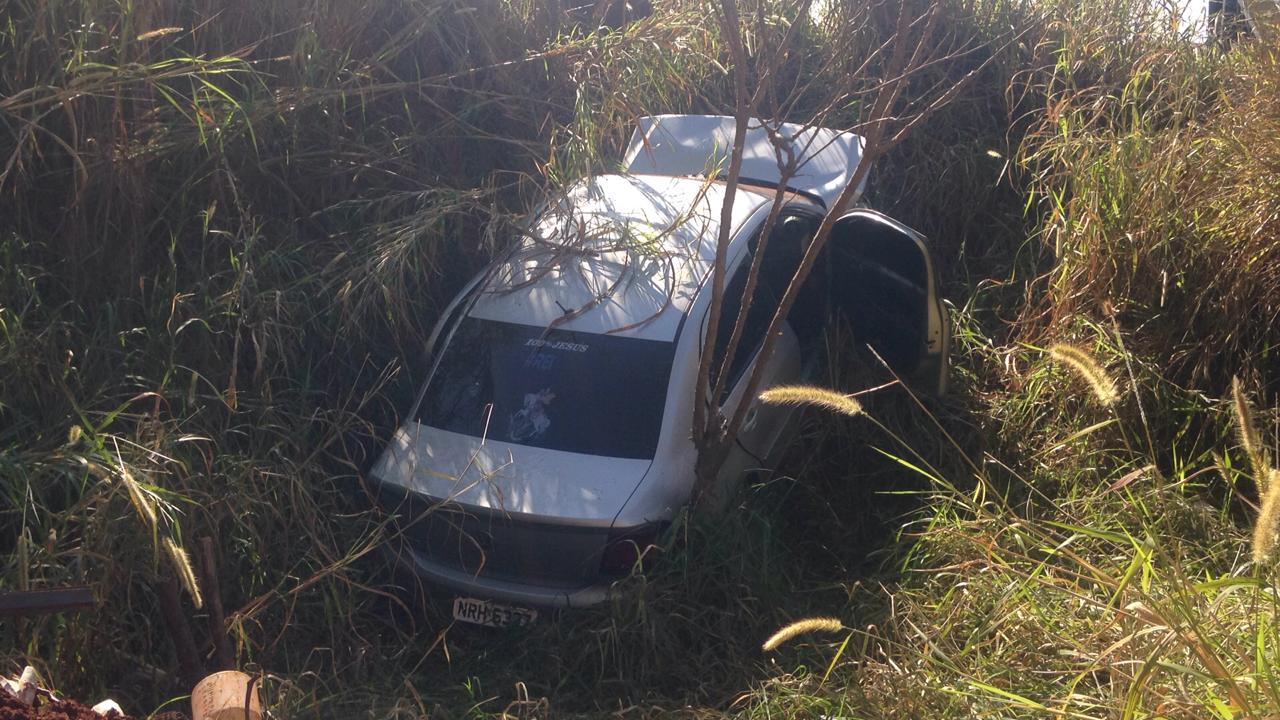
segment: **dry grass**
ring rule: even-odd
[[[876,170],[872,202],[933,235],[953,309],[956,369],[951,398],[917,404],[899,387],[859,397],[862,416],[812,414],[782,474],[748,489],[728,520],[680,526],[663,562],[614,603],[508,636],[451,626],[429,589],[425,606],[391,586],[374,550],[392,528],[370,508],[358,479],[415,390],[419,345],[443,301],[514,234],[513,211],[585,172],[608,168],[637,113],[727,108],[725,57],[699,3],[676,2],[616,33],[546,4],[420,0],[187,5],[158,1],[128,4],[8,2],[0,49],[0,589],[93,583],[109,612],[0,625],[7,663],[35,662],[63,690],[147,710],[183,693],[153,586],[175,570],[192,598],[210,587],[182,550],[212,537],[239,664],[271,670],[270,698],[285,717],[465,717],[560,714],[924,717],[1262,717],[1280,712],[1279,638],[1271,564],[1277,487],[1266,460],[1275,400],[1278,77],[1267,47],[1195,48],[1171,36],[1138,2],[1048,2],[1045,26],[986,68],[980,81]],[[835,331],[823,397],[847,411],[850,393],[884,383]],[[1078,357],[1082,386],[1026,348],[1079,337],[1118,374],[1126,402],[1096,407],[1118,381]],[[761,658],[759,640],[793,618],[841,617],[848,628]],[[946,25],[959,35],[1007,28],[1019,4],[957,1]],[[838,69],[821,26],[808,26],[783,82]],[[184,598],[200,646],[208,646],[207,615]],[[822,107],[819,82],[790,111]],[[1228,384],[1245,376],[1257,409]],[[1237,480],[1245,463],[1264,496]]]

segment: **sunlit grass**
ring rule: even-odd
[[[538,3],[365,2],[288,2],[202,11],[172,4],[10,2],[0,45],[0,590],[90,583],[104,603],[99,612],[0,624],[8,663],[36,663],[59,688],[89,699],[110,693],[138,713],[185,694],[155,588],[175,577],[200,650],[210,647],[208,575],[215,571],[239,665],[269,671],[268,692],[282,717],[449,717],[577,715],[799,717],[1264,717],[1280,713],[1274,555],[1280,487],[1272,470],[1277,299],[1277,80],[1267,49],[1247,44],[1225,52],[1181,43],[1138,2],[1038,3],[1044,24],[1003,54],[970,89],[873,172],[872,204],[930,233],[953,316],[953,394],[920,401],[886,376],[846,326],[831,330],[821,387],[774,390],[765,399],[838,410],[806,413],[803,433],[776,477],[754,480],[727,518],[682,520],[655,570],[623,581],[628,592],[604,607],[559,615],[517,634],[452,626],[446,593],[395,588],[375,550],[396,528],[371,508],[359,480],[421,381],[422,343],[444,302],[515,235],[521,211],[582,174],[610,169],[638,114],[727,109],[727,61],[702,3],[673,2],[618,32]],[[805,26],[787,80],[837,74],[857,57],[829,57],[838,22]],[[1022,5],[958,3],[950,33],[1005,32]],[[817,631],[762,654],[761,641],[798,618]],[[827,102],[817,81],[794,107],[761,109],[801,119]],[[1062,338],[1087,338],[1079,348],[1040,352]],[[925,86],[966,68],[935,67]],[[215,568],[193,550],[212,540]]]

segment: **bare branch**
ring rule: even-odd
[[[838,218],[859,199],[865,179],[875,163],[961,93],[995,59],[1006,43],[959,79],[939,81],[914,90],[915,97],[904,101],[913,82],[924,72],[971,56],[991,44],[957,43],[954,37],[938,39],[943,20],[939,5],[931,4],[921,15],[913,15],[913,5],[903,2],[857,7],[872,24],[875,10],[892,8],[893,32],[863,52],[854,72],[844,76],[842,88],[821,87],[825,101],[802,126],[807,129],[828,126],[828,119],[856,102],[857,121],[847,128],[863,137],[862,157],[847,183],[826,212],[772,316],[741,401],[725,419],[718,405],[728,382],[728,372],[741,345],[770,234],[783,208],[787,197],[786,180],[799,171],[795,158],[809,156],[816,133],[792,147],[778,141],[775,121],[754,121],[755,112],[775,88],[780,65],[796,35],[794,22],[771,50],[757,48],[755,60],[768,63],[759,71],[755,88],[748,94],[746,84],[750,68],[737,15],[737,0],[721,0],[721,28],[733,59],[736,135],[730,163],[711,287],[712,297],[699,370],[694,422],[694,439],[699,449],[697,498],[703,496],[743,425],[773,353],[784,322],[822,253]],[[715,351],[724,302],[726,266],[732,204],[737,191],[746,131],[752,122],[762,122],[778,150],[779,169],[783,180],[775,191],[769,213],[758,236],[734,325],[712,381]],[[813,91],[820,78],[812,77],[794,86],[775,108],[789,112],[800,105],[801,98]],[[763,17],[757,20],[757,41],[763,44],[768,36]],[[797,6],[807,14],[812,0],[801,0]],[[1016,42],[1022,33],[1012,32],[1008,43]]]

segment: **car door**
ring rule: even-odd
[[[939,292],[936,268],[924,235],[874,210],[860,209],[842,216],[834,225],[827,245],[829,309],[833,315],[842,314],[854,331],[855,341],[874,350],[898,377],[925,392],[942,394],[947,386],[950,334],[946,311]]]
[[[821,219],[821,214],[807,205],[785,207],[782,211],[765,246],[758,285],[756,303],[766,325],[771,321],[801,262]],[[761,373],[760,390],[776,386],[801,382],[813,366],[809,361],[814,354],[807,345],[813,341],[812,330],[820,325],[802,292],[784,322],[770,358]],[[743,399],[750,404],[734,450],[749,457],[751,468],[769,466],[796,410],[793,406],[763,403],[756,396]],[[745,386],[752,373],[747,372],[736,378],[737,385],[730,385],[732,395],[745,394]],[[758,350],[764,339],[765,328],[760,328],[751,345],[742,345]]]
[[[817,224],[817,215],[790,208],[783,210],[765,246],[759,278],[747,315],[738,349],[727,369],[724,397],[718,399],[723,414],[730,418],[743,402],[750,404],[742,427],[721,470],[718,494],[726,500],[745,472],[766,466],[794,413],[791,407],[761,403],[758,397],[745,397],[746,386],[752,374],[769,325]],[[800,343],[790,320],[784,322],[762,374],[761,388],[798,382],[804,371]],[[754,238],[725,284],[725,299],[716,340],[714,367],[719,367],[740,308],[757,242]]]

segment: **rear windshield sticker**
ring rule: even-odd
[[[556,350],[578,352],[586,352],[590,346],[579,343],[564,341],[551,341],[539,338],[530,338],[525,343],[526,347],[542,348]]]
[[[511,414],[509,421],[509,440],[519,443],[542,436],[551,425],[550,419],[546,413],[546,408],[555,398],[555,393],[548,388],[544,388],[541,392],[524,394],[523,408]]]

